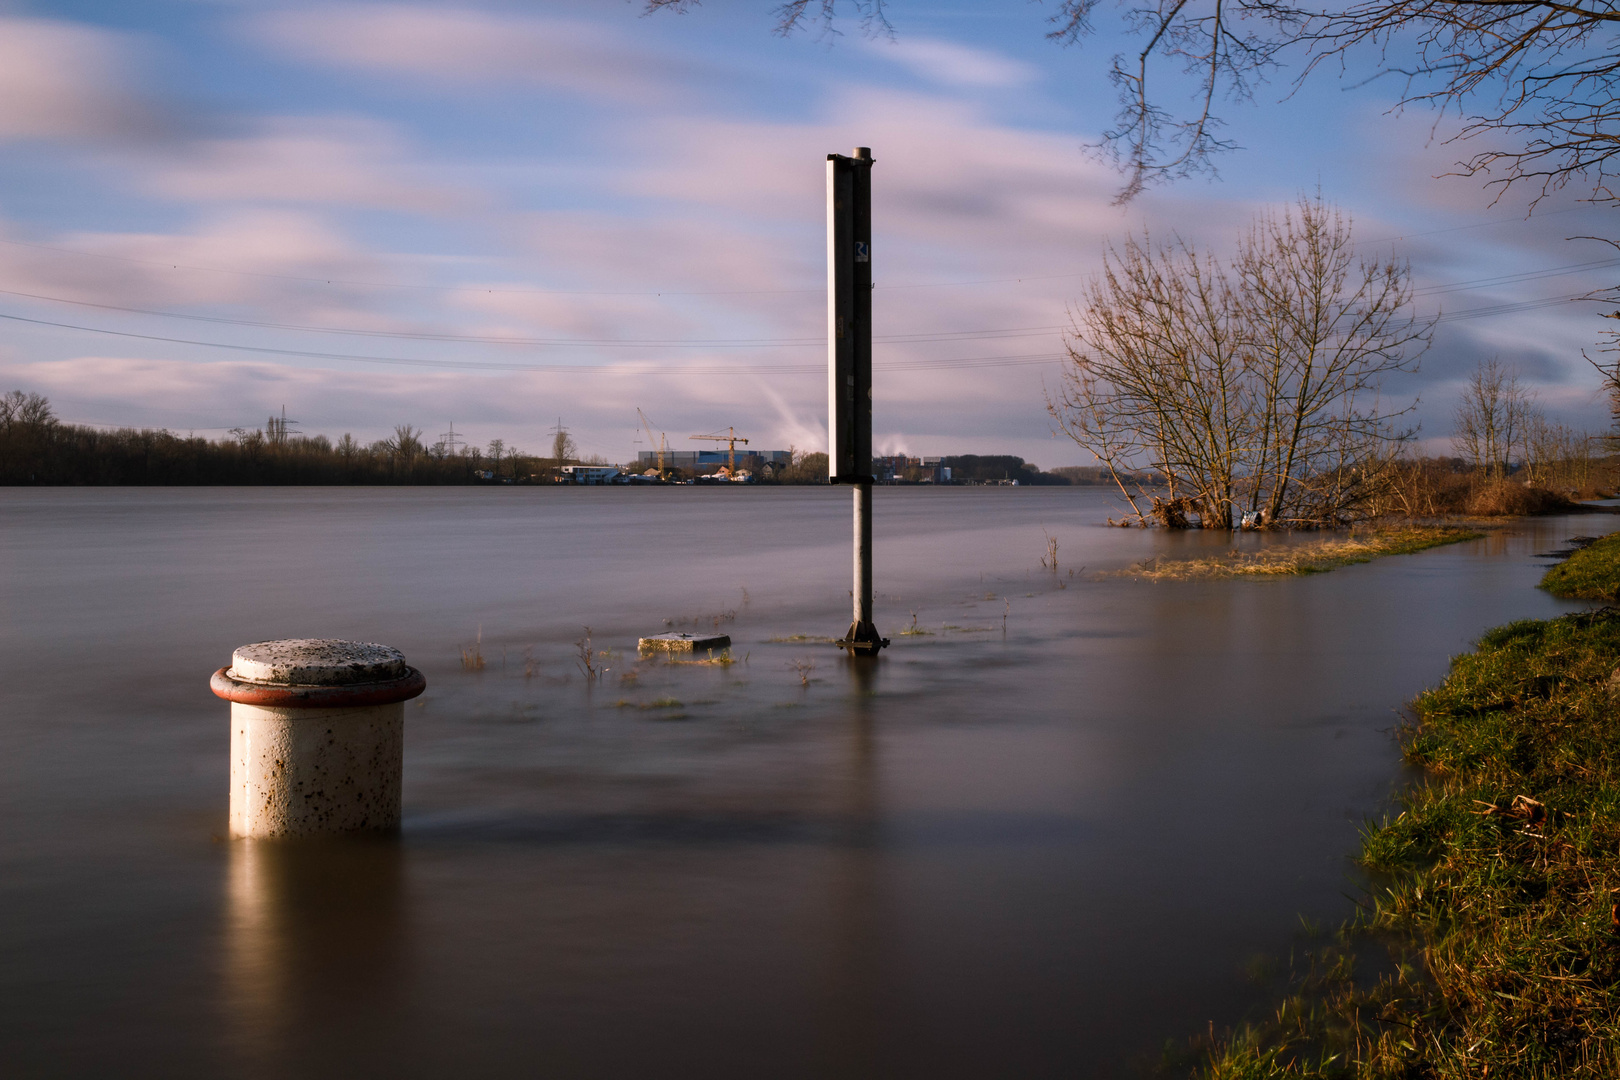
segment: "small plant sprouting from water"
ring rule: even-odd
[[[918,626],[918,611],[914,610],[910,610],[911,618],[911,624],[901,630],[900,634],[904,636],[913,636],[928,635],[932,632]]]
[[[470,649],[464,648],[460,651],[461,663],[463,670],[472,671],[483,671],[486,666],[486,660],[482,653],[481,646],[482,633],[480,624],[475,643]]]
[[[1055,574],[1059,571],[1058,556],[1058,539],[1042,530],[1046,538],[1046,553],[1041,560],[1041,567]]]
[[[745,586],[740,586],[742,606],[747,607],[751,604],[751,597],[748,588]]]
[[[808,687],[811,674],[815,671],[817,666],[815,662],[801,659],[795,659],[787,665],[800,677],[802,687]]]
[[[1010,615],[1010,600],[1005,600],[1004,603],[1003,627],[1002,627],[1004,639],[1006,637],[1008,616]]]
[[[590,626],[585,626],[582,638],[575,642],[576,660],[583,671],[588,682],[594,681],[599,677],[600,673],[596,665],[596,656],[592,647],[592,632]]]
[[[532,645],[525,648],[523,655],[523,674],[526,681],[533,678],[539,673],[539,662],[534,655],[534,649]]]

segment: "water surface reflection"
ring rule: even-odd
[[[223,988],[230,1039],[241,1067],[256,1075],[364,1075],[374,1067],[373,1048],[404,1010],[409,975],[402,850],[392,836],[328,841],[235,839],[228,844]]]
[[[1568,608],[1535,590],[1541,553],[1610,519],[1545,519],[1468,544],[1289,581],[1143,583],[1094,575],[1154,554],[1220,548],[1232,539],[1099,528],[1110,507],[1093,492],[1008,490],[878,491],[879,625],[895,642],[877,666],[855,667],[815,638],[848,627],[848,497],[839,491],[507,491],[8,491],[0,499],[0,760],[0,1045],[20,1075],[951,1076],[1114,1076],[1167,1040],[1238,1020],[1258,995],[1242,974],[1255,954],[1287,951],[1300,918],[1342,919],[1359,822],[1385,805],[1400,770],[1389,732],[1398,708],[1487,626]],[[386,641],[429,676],[429,692],[408,707],[404,827],[395,841],[310,844],[224,842],[229,724],[205,682],[237,643],[306,634]],[[720,619],[738,643],[731,666],[636,662],[636,635]],[[612,657],[607,680],[588,680],[573,658],[584,626]],[[464,671],[458,657],[481,630],[486,669]],[[1075,575],[1042,572],[1048,534]]]

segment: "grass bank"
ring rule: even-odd
[[[1181,559],[1156,557],[1115,573],[1119,575],[1155,581],[1255,576],[1311,575],[1389,555],[1408,554],[1439,546],[1479,538],[1485,534],[1469,527],[1454,525],[1415,525],[1375,529],[1293,545],[1267,548],[1251,552],[1232,550],[1220,556]]]
[[[1396,816],[1366,831],[1359,859],[1379,884],[1366,896],[1361,916],[1305,965],[1277,1015],[1209,1048],[1196,1074],[1210,1078],[1430,1078],[1435,1079],[1620,1077],[1620,768],[1620,610],[1509,624],[1486,635],[1474,652],[1456,658],[1444,683],[1416,699],[1402,739],[1406,760],[1427,770],[1427,780],[1405,793]],[[1358,960],[1390,948],[1396,961],[1378,979],[1357,978]]]
[[[1601,538],[1577,537],[1573,542],[1579,546],[1568,558],[1548,571],[1539,585],[1556,596],[1567,598],[1610,600],[1620,596],[1620,533]]]

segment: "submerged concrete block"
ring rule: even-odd
[[[215,673],[210,684],[215,694],[232,702],[230,830],[237,837],[281,837],[398,829],[401,813],[404,702],[426,689],[422,674],[406,665],[402,653],[386,646],[329,639],[295,639],[247,645],[234,651],[232,665]]]
[[[639,650],[647,651],[692,652],[728,648],[731,642],[729,636],[724,634],[693,634],[682,632],[675,632],[639,638]]]

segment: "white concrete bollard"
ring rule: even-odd
[[[232,703],[230,830],[234,837],[278,837],[398,829],[401,813],[404,702],[424,692],[425,678],[406,664],[402,653],[387,646],[330,639],[295,639],[251,644],[234,650],[231,667],[218,670],[209,682],[214,694]]]

